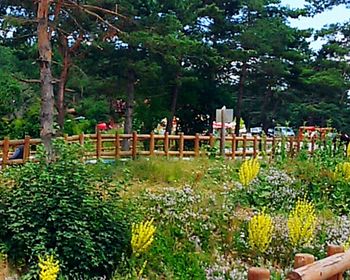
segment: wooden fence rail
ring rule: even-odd
[[[135,132],[131,134],[104,134],[99,131],[95,134],[83,134],[71,136],[65,135],[62,139],[68,143],[78,143],[92,147],[91,151],[86,153],[87,159],[118,159],[124,157],[130,157],[134,159],[139,156],[175,156],[180,158],[187,157],[194,157],[207,156],[218,150],[220,138],[213,135],[206,136],[197,134],[193,135],[185,135],[181,133],[177,135],[170,135],[166,133],[163,135],[157,135],[153,133],[147,134],[138,134]],[[308,152],[312,155],[316,149],[320,147],[314,139],[302,142],[298,137],[291,137],[287,139],[277,138],[260,137],[256,136],[252,137],[231,135],[225,137],[225,156],[234,159],[238,157],[244,159],[248,157],[256,157],[258,154],[273,157],[277,151],[281,151],[282,147],[288,156],[293,156],[299,152],[303,145],[307,145]],[[35,157],[36,146],[42,143],[40,139],[33,139],[28,136],[21,140],[12,140],[6,138],[0,142],[0,157],[2,166],[22,163]],[[9,160],[16,148],[22,144],[24,151],[22,159]]]
[[[294,270],[287,274],[286,280],[343,280],[343,276],[344,272],[350,269],[350,250],[344,252],[344,246],[330,245],[327,249],[327,253],[328,257],[315,262],[315,257],[310,254],[296,254],[294,261]],[[270,280],[270,273],[269,269],[253,267],[248,270],[248,280]]]

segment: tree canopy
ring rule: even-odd
[[[274,125],[287,123],[295,128],[303,124],[325,126],[331,124],[339,130],[350,130],[349,107],[349,23],[332,25],[316,32],[312,30],[299,30],[290,26],[288,20],[311,12],[316,13],[340,4],[349,4],[341,0],[309,1],[306,9],[291,9],[282,5],[280,0],[216,0],[150,1],[108,0],[98,1],[88,0],[26,1],[6,0],[0,2],[0,64],[0,136],[22,137],[26,134],[34,136],[53,136],[63,133],[93,132],[98,122],[111,122],[120,124],[126,133],[136,130],[145,133],[152,131],[163,119],[167,119],[167,129],[170,133],[173,119],[177,118],[178,130],[189,134],[210,132],[212,123],[215,119],[215,109],[225,106],[234,109],[237,122],[242,118],[248,127],[262,126],[266,129]],[[313,37],[326,39],[326,43],[317,51],[310,48],[310,41]],[[39,10],[45,1],[46,11]]]

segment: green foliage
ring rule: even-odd
[[[80,120],[68,119],[65,121],[64,128],[64,132],[69,135],[77,135],[83,133],[95,133],[96,127],[97,122],[94,120]]]
[[[54,163],[46,164],[44,155],[39,159],[39,163],[30,162],[21,167],[8,169],[2,176],[2,181],[10,184],[1,186],[2,195],[0,199],[0,215],[2,223],[0,240],[6,245],[6,251],[11,262],[23,267],[23,272],[36,270],[37,257],[46,253],[55,254],[60,261],[62,274],[70,279],[77,277],[81,279],[91,279],[95,277],[109,276],[115,269],[123,254],[128,254],[130,237],[129,228],[123,212],[121,211],[117,194],[118,188],[107,182],[100,184],[98,179],[90,174],[89,169],[81,160],[81,148],[76,145],[67,146],[57,142],[55,148],[58,157]]]
[[[38,136],[39,132],[39,110],[38,108],[39,100],[35,98],[33,88],[19,81],[19,79],[23,76],[21,67],[21,63],[15,53],[12,49],[0,46],[0,63],[2,67],[0,71],[0,98],[1,102],[0,107],[0,137],[9,136],[13,138],[22,138],[26,135],[30,135],[34,137]]]
[[[187,134],[210,131],[214,110],[224,105],[235,107],[250,127],[263,125],[264,129],[274,126],[274,122],[282,123],[289,120],[293,128],[304,124],[324,126],[329,119],[337,129],[349,130],[347,96],[349,69],[346,56],[349,52],[348,41],[349,24],[334,24],[314,34],[318,37],[328,42],[316,53],[310,48],[308,40],[313,34],[311,30],[299,30],[288,25],[288,18],[308,15],[309,9],[291,9],[278,4],[278,0],[230,1],[214,1],[204,4],[198,0],[173,1],[166,3],[159,1],[139,1],[119,0],[118,5],[123,16],[115,17],[108,13],[102,15],[122,31],[116,44],[114,34],[95,22],[81,9],[74,15],[62,13],[54,20],[64,34],[70,34],[70,44],[74,44],[79,33],[93,34],[105,40],[92,39],[91,44],[85,44],[86,36],[79,49],[71,55],[71,67],[66,87],[73,90],[66,93],[65,104],[66,108],[75,108],[78,113],[86,117],[91,125],[69,124],[66,131],[70,133],[86,129],[91,132],[94,123],[112,118],[121,123],[125,117],[125,108],[117,111],[113,106],[116,100],[128,101],[135,127],[144,133],[149,133],[165,117],[170,117],[175,111],[180,123],[179,130]],[[13,77],[38,79],[38,68],[35,62],[37,54],[35,45],[36,35],[32,25],[26,22],[34,18],[36,9],[32,3],[17,1],[1,1],[0,14],[6,19],[0,23],[3,31],[0,40],[6,47],[0,47],[1,81],[0,92],[6,111],[5,118],[0,123],[1,135],[21,136],[26,132],[38,136],[37,122],[21,113],[38,101],[26,97],[39,90],[36,84],[24,85]],[[53,69],[54,76],[58,77],[62,68],[62,38],[55,36],[61,32],[54,32],[53,47],[55,62]],[[322,10],[345,1],[310,1],[317,10]],[[106,9],[116,9],[112,0],[99,1],[86,1],[90,5],[97,5]],[[15,118],[26,124],[11,123]],[[243,64],[248,69],[244,75]],[[15,111],[17,116],[7,116]],[[16,29],[9,35],[5,32]],[[52,3],[53,12],[56,3]]]
[[[37,254],[54,253],[63,265],[65,280],[77,276],[77,268],[70,268],[71,254],[78,254],[68,239],[82,245],[79,253],[81,273],[86,272],[85,279],[103,274],[92,265],[98,262],[99,254],[92,255],[90,246],[99,245],[103,250],[105,258],[113,259],[103,270],[106,275],[115,279],[137,279],[143,266],[142,276],[152,279],[210,279],[215,276],[225,276],[229,279],[245,279],[244,273],[251,264],[261,265],[273,271],[275,279],[283,279],[297,249],[291,243],[287,227],[288,215],[297,201],[305,197],[315,205],[317,220],[314,238],[302,250],[321,258],[325,257],[325,243],[342,244],[348,240],[349,224],[349,183],[343,178],[335,176],[333,164],[342,162],[342,157],[331,158],[326,149],[307,159],[296,158],[273,164],[262,161],[260,174],[247,189],[241,186],[237,177],[238,165],[229,161],[200,159],[190,161],[168,160],[154,158],[108,165],[100,163],[89,166],[82,165],[78,156],[71,162],[72,150],[63,145],[61,153],[64,163],[42,164],[30,164],[16,170],[6,171],[7,177],[2,177],[0,192],[0,217],[6,224],[0,230],[1,242],[11,261],[17,260],[29,265],[36,260]],[[127,252],[130,240],[123,220],[126,215],[131,222],[138,223],[152,218],[157,229],[151,249],[140,256],[130,256]],[[271,216],[274,229],[271,242],[264,252],[258,255],[249,248],[248,221],[258,212],[263,210]],[[111,256],[111,250],[117,242],[123,242],[126,254]],[[56,224],[66,229],[59,235],[53,235],[52,230]],[[56,175],[49,180],[46,172],[52,165]],[[32,268],[25,276],[29,279],[38,272]],[[117,194],[122,187],[122,201],[117,200]],[[38,221],[45,215],[45,227]],[[75,205],[84,210],[79,215]],[[73,206],[65,207],[69,198]],[[58,245],[58,238],[64,246],[62,250]],[[113,235],[114,231],[119,232],[118,238]],[[67,174],[64,168],[74,171]],[[103,222],[107,215],[109,222]],[[59,190],[59,198],[54,195]],[[99,226],[94,225],[97,218]],[[91,276],[87,271],[96,273]],[[15,174],[19,179],[12,179]],[[74,223],[73,218],[80,219]],[[88,191],[88,195],[80,189]],[[120,265],[113,261],[121,261]]]
[[[81,106],[77,112],[81,113],[89,120],[96,121],[94,122],[108,121],[109,107],[109,105],[106,100],[98,100],[90,98],[85,98],[81,104]]]

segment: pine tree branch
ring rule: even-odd
[[[78,37],[75,42],[73,46],[69,48],[69,53],[73,53],[80,47],[81,43],[83,40],[84,39],[83,34],[84,33],[80,32]]]
[[[26,83],[41,83],[41,80],[39,79],[27,79],[23,78],[13,75],[12,75],[16,80]],[[56,78],[53,78],[51,83],[54,84],[58,83],[60,80]]]
[[[117,33],[122,34],[123,32],[117,27],[110,23],[101,16],[94,12],[84,7],[84,5],[80,5],[76,3],[73,1],[67,0],[63,5],[70,7],[74,7],[79,9],[87,14],[91,15],[96,18],[96,19],[109,27],[117,32]],[[105,10],[102,8],[101,8],[101,9]],[[108,9],[107,11],[109,11]]]
[[[27,17],[27,19],[14,16],[4,15],[2,16],[5,21],[7,20],[10,21],[14,22],[18,22],[18,24],[24,24],[28,23],[33,24],[31,23],[36,23],[39,21],[36,19],[28,19]]]
[[[58,0],[58,2],[56,4],[54,12],[54,17],[53,22],[54,23],[50,24],[49,33],[49,39],[51,40],[52,35],[54,28],[54,27],[57,23],[58,21],[58,17],[60,12],[62,8],[63,2],[65,0]]]
[[[21,82],[32,84],[34,84],[32,83],[38,84],[42,82],[38,79],[26,79],[18,77],[13,75],[14,78]],[[66,92],[75,93],[76,91],[74,89],[66,88],[65,89]],[[52,82],[54,84],[58,83],[61,80],[54,78]]]
[[[87,9],[95,10],[100,11],[106,14],[109,14],[114,15],[118,17],[122,18],[126,20],[130,19],[129,18],[121,14],[116,11],[108,10],[109,9],[104,9],[104,8],[92,5],[83,5],[81,6]]]
[[[13,75],[13,77],[19,81],[26,83],[40,83],[42,82],[38,79],[26,79],[18,77],[17,77]]]

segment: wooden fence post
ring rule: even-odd
[[[315,147],[315,140],[314,136],[312,136],[311,141],[311,156],[313,156]]]
[[[79,134],[79,143],[82,147],[83,146],[85,142],[85,138],[84,133],[80,133],[82,134]]]
[[[350,251],[346,251],[345,253],[339,253],[328,257],[308,265],[299,268],[289,272],[286,279],[291,280],[327,280],[332,277],[349,269],[350,269]]]
[[[248,270],[248,280],[269,280],[270,278],[270,274],[269,270],[262,268],[253,267]]]
[[[101,156],[102,144],[102,139],[101,132],[98,128],[96,136],[96,156],[98,160]]]
[[[234,134],[232,134],[232,144],[231,142],[232,148],[232,158],[234,161],[236,154],[236,135]]]
[[[179,157],[182,158],[183,158],[184,144],[184,133],[180,133],[179,144]]]
[[[272,138],[272,144],[271,155],[271,159],[273,159],[275,155],[276,144],[276,140],[274,135]]]
[[[245,134],[243,137],[243,154],[242,158],[245,159],[246,158],[246,154],[247,142],[247,137]]]
[[[294,156],[294,137],[289,137],[290,152],[290,157],[293,158]]]
[[[344,252],[344,248],[343,246],[335,245],[329,245],[327,248],[327,256],[330,256],[334,255],[338,253],[342,253]],[[328,280],[343,280],[343,273],[339,273],[341,274],[334,275],[333,277],[328,278]]]
[[[168,132],[165,132],[164,137],[164,148],[165,156],[168,157],[169,153],[169,143]]]
[[[132,135],[132,159],[134,160],[136,159],[137,151],[137,133],[135,130]]]
[[[315,257],[314,256],[310,254],[306,254],[300,253],[301,254],[296,254],[294,260],[294,269],[296,269],[312,263],[315,261]]]
[[[25,136],[24,145],[23,160],[23,162],[25,162],[29,160],[30,154],[30,136]]]
[[[115,158],[118,159],[120,158],[120,136],[118,132],[116,132],[115,137],[115,144],[114,142],[115,148]]]
[[[256,135],[254,136],[253,147],[253,157],[256,158],[258,153],[257,152],[257,148],[258,140]]]
[[[221,122],[220,139],[220,155],[223,157],[225,157],[225,146],[226,134],[225,121],[226,107],[224,106],[221,110]]]
[[[9,149],[9,137],[5,137],[3,143],[3,147],[2,164],[2,168],[5,168],[7,164],[9,156],[8,157]]]
[[[195,135],[194,150],[194,156],[197,157],[199,156],[199,150],[200,144],[199,146],[200,142],[199,144],[200,140],[199,142],[199,135],[197,132]]]
[[[154,156],[155,142],[154,136],[154,132],[151,132],[150,135],[150,156]]]
[[[209,141],[210,148],[213,148],[215,144],[215,140],[213,134],[211,133],[210,132]]]
[[[301,144],[300,146],[301,138],[300,134],[297,138],[297,153],[301,152],[300,151],[300,150]]]

